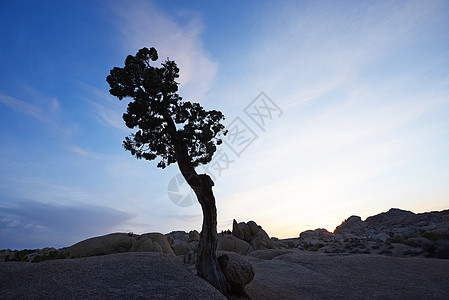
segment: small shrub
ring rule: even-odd
[[[303,246],[303,250],[310,251],[314,251],[314,252],[319,250],[321,248],[325,246],[326,245],[319,243],[321,244],[304,243]]]
[[[46,255],[37,255],[33,258],[32,263],[38,263],[43,261],[61,259],[65,259],[69,258],[69,253],[65,253],[61,254],[56,250],[57,251],[51,251]]]
[[[401,236],[396,235],[396,236],[388,238],[386,241],[386,244],[397,243],[404,243],[404,238]]]
[[[436,241],[440,239],[441,238],[441,234],[437,232],[426,232],[424,235],[424,237],[430,240],[435,242]]]
[[[435,250],[435,257],[438,258],[445,259],[449,259],[449,241],[445,241],[443,240],[438,243]]]

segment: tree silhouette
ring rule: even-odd
[[[106,79],[110,86],[110,93],[120,100],[124,98],[132,98],[123,117],[127,127],[137,130],[124,140],[123,147],[138,159],[152,160],[159,158],[158,167],[163,168],[173,163],[177,163],[181,173],[189,185],[194,191],[202,208],[203,214],[203,222],[198,249],[198,256],[196,266],[198,275],[209,282],[224,294],[229,289],[216,257],[217,237],[217,217],[215,201],[212,189],[214,183],[207,174],[197,174],[194,167],[210,162],[215,151],[221,141],[217,134],[221,133],[226,134],[224,127],[220,122],[225,119],[221,112],[216,110],[206,111],[200,104],[183,101],[177,93],[179,84],[175,81],[179,76],[179,69],[174,61],[167,60],[159,67],[155,67],[150,64],[159,58],[155,48],[144,48],[139,50],[135,56],[130,55],[126,58],[124,68],[114,67]]]

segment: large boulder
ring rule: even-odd
[[[255,250],[276,249],[275,245],[268,235],[263,229],[259,229],[258,233],[252,237],[251,242],[251,246],[253,250]]]
[[[169,236],[166,235],[168,241],[170,245],[173,245],[175,242],[175,240],[173,236],[167,235]]]
[[[366,229],[367,225],[363,222],[359,216],[351,216],[343,222],[342,223],[341,225],[337,226],[335,230],[334,229],[334,233],[339,233],[346,232],[356,234],[358,234]]]
[[[189,243],[195,241],[199,241],[200,239],[200,235],[198,231],[197,230],[193,230],[189,232],[189,237],[187,242]]]
[[[163,253],[169,254],[171,255],[175,255],[175,254],[168,240],[167,241],[167,237],[160,233],[148,233],[140,236],[139,239],[149,238],[153,243],[158,243],[161,248]]]
[[[384,242],[385,242],[392,237],[387,233],[383,232],[381,232],[379,233],[374,235],[373,238],[373,239],[378,240]]]
[[[250,227],[244,222],[240,222],[238,225],[238,226],[243,234],[244,238],[243,239],[248,242],[250,242],[251,241],[252,235]]]
[[[189,250],[188,246],[185,244],[175,244],[171,246],[176,256],[177,255],[186,255]]]
[[[245,259],[241,256],[236,254],[230,253],[219,253],[218,261],[227,281],[231,288],[231,292],[240,296],[247,298],[249,297],[245,290],[245,286],[253,280],[255,273],[251,264]]]
[[[250,228],[251,234],[253,236],[257,234],[260,228],[259,227],[256,223],[257,222],[252,221],[248,221],[250,222],[247,222],[248,227]]]
[[[183,231],[173,231],[165,235],[167,238],[168,240],[171,236],[174,240],[174,243],[187,243],[188,237],[189,239],[189,235],[187,232]]]
[[[266,232],[258,225],[253,221],[249,221],[248,223],[242,222],[238,223],[234,218],[233,223],[233,227],[232,236],[240,240],[247,242],[250,246],[247,252],[250,252],[255,250],[272,249],[277,249],[276,245],[270,238]],[[229,244],[232,240],[228,238],[229,241],[225,241]],[[227,250],[232,251],[242,253],[241,251]]]
[[[399,225],[403,225],[416,223],[420,219],[412,212],[399,209],[395,208],[391,208],[388,212],[381,213],[374,216],[369,217],[364,221],[367,223],[374,226],[391,226],[399,224]]]
[[[172,255],[175,255],[166,237],[160,233],[149,233],[141,235],[137,235],[122,233],[116,233],[92,238],[80,242],[63,250],[71,256],[77,256],[84,257],[88,256],[105,255],[117,253],[134,252],[155,252],[164,253]]]
[[[242,240],[244,240],[244,234],[241,230],[239,226],[239,225],[235,219],[234,218],[233,223],[232,235]]]
[[[140,238],[133,246],[129,251],[130,252],[154,252],[163,253],[163,249],[161,247],[159,243],[155,242],[148,238]]]
[[[69,253],[71,257],[72,256],[79,256],[83,257],[88,256],[104,255],[116,253],[121,253],[128,252],[133,246],[137,242],[135,237],[131,235],[124,233],[114,233],[103,236],[91,238],[80,242],[72,246],[65,249],[64,251]]]
[[[334,240],[332,233],[328,232],[326,229],[320,228],[319,229],[303,231],[300,235],[300,240],[305,243],[318,244],[316,243],[324,242],[326,243]]]
[[[220,235],[218,239],[217,248],[218,250],[235,252],[241,254],[246,254],[250,246],[251,245],[247,242],[236,237],[232,235]]]

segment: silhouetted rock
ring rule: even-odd
[[[251,246],[253,250],[257,250],[274,249],[276,248],[274,243],[272,241],[268,235],[263,229],[259,229],[259,230],[256,234],[251,237]]]
[[[70,247],[64,249],[63,251],[70,254],[70,256],[77,256],[84,257],[88,256],[105,255],[117,253],[134,252],[157,252],[175,255],[166,237],[159,233],[151,233],[140,235],[133,235],[122,233],[115,233],[113,234],[91,238],[80,242]]]
[[[252,233],[250,227],[244,222],[240,222],[238,225],[238,226],[243,234],[244,238],[243,239],[248,242],[251,242]]]
[[[155,243],[159,244],[162,249],[163,253],[169,254],[171,255],[175,255],[172,249],[170,244],[167,239],[167,237],[160,233],[146,233],[148,234],[143,234],[137,239],[147,238],[151,239],[152,242]]]
[[[87,256],[104,255],[116,253],[121,253],[128,252],[137,242],[136,238],[125,233],[115,233],[107,235],[98,237],[91,238],[77,243],[70,247],[65,250],[70,253],[70,256],[80,256],[82,257]]]
[[[198,231],[194,230],[193,230],[189,232],[189,237],[187,241],[189,243],[195,241],[199,241],[200,239],[200,235]]]
[[[173,243],[172,248],[176,256],[182,255],[186,255],[189,250],[189,248],[187,244],[174,244]]]
[[[234,218],[233,223],[233,227],[232,236],[238,239],[245,241],[250,244],[250,249],[249,247],[248,252],[265,249],[276,249],[276,244],[272,241],[267,233],[263,230],[261,226],[257,225],[257,223],[253,221],[249,221],[248,223],[242,222],[238,223]]]
[[[337,226],[335,230],[334,229],[334,233],[344,233],[359,234],[365,231],[367,227],[367,225],[363,222],[359,216],[351,216],[343,222],[342,223],[341,225]]]
[[[232,235],[242,240],[244,240],[244,234],[241,230],[236,220],[234,218],[233,223]]]
[[[412,217],[417,216],[413,212],[409,211],[401,210],[396,208],[392,208],[387,212],[381,213],[374,216],[368,217],[365,222],[373,226],[391,226],[400,224],[405,225],[411,223],[416,223],[417,220]]]
[[[253,269],[251,264],[243,257],[237,254],[231,253],[230,252],[224,253],[219,252],[218,256],[218,260],[221,268],[225,276],[228,283],[231,287],[231,293],[239,295],[248,298],[248,296],[245,290],[245,286],[253,280],[255,273]]]
[[[304,250],[319,251],[329,253],[366,253],[399,256],[420,256],[444,258],[446,256],[438,253],[445,253],[445,249],[446,241],[449,243],[449,210],[445,210],[440,212],[430,212],[418,214],[408,211],[393,208],[386,212],[369,217],[363,222],[359,216],[352,216],[345,220],[341,225],[337,226],[333,234],[327,233],[319,229],[314,231],[309,230],[301,233],[300,238],[301,243],[299,247]]]
[[[157,242],[153,242],[151,239],[147,238],[142,238],[137,241],[137,243],[134,243],[133,248],[132,246],[130,250],[129,248],[129,252],[154,252],[163,253],[163,250],[161,246]]]
[[[252,221],[248,221],[250,222],[247,222],[247,224],[250,230],[252,236],[256,235],[258,232],[260,228],[259,227],[256,223],[257,222]]]
[[[234,252],[245,255],[249,249],[250,245],[249,243],[236,237],[232,235],[220,235],[218,239],[217,248],[217,250]]]

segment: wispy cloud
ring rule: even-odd
[[[7,205],[3,205],[0,214],[0,249],[7,247],[13,248],[32,247],[43,247],[51,244],[46,239],[51,240],[52,246],[68,246],[82,239],[88,238],[97,235],[109,233],[134,217],[132,214],[106,207],[82,204],[72,204],[67,206],[59,204],[44,203],[32,201],[20,201],[13,204]]]
[[[267,22],[272,12],[266,12],[267,16],[262,18],[259,25],[261,38],[255,39],[251,52],[248,54],[250,65],[242,66],[242,75],[251,72],[250,80],[245,80],[242,84],[250,84],[249,88],[262,89],[274,97],[278,96],[286,106],[304,102],[308,99],[322,95],[332,89],[350,84],[359,78],[362,71],[371,64],[381,61],[401,51],[410,54],[417,41],[429,31],[438,30],[436,20],[442,16],[437,14],[443,3],[438,1],[427,3],[416,1],[407,2],[388,2],[381,4],[359,3],[355,5],[333,2],[313,2],[306,6],[292,6],[285,5],[279,17]],[[393,70],[383,69],[383,74],[395,74]],[[275,91],[279,95],[272,95]]]
[[[102,91],[95,87],[81,82],[78,82],[81,88],[87,92],[89,96],[81,97],[86,101],[94,108],[94,117],[101,123],[108,126],[125,131],[129,131],[126,126],[122,118],[123,114],[126,110],[127,101],[125,100],[120,101],[106,92]]]
[[[36,119],[45,124],[53,131],[57,133],[58,138],[68,137],[78,130],[76,124],[66,124],[63,109],[62,111],[60,102],[57,98],[43,94],[39,91],[33,88],[25,88],[26,101],[21,98],[13,97],[5,94],[0,91],[0,103],[8,107],[17,113],[26,115]]]
[[[125,38],[123,45],[126,55],[133,54],[139,49],[143,47],[154,47],[158,50],[160,61],[168,57],[176,62],[180,68],[180,76],[179,80],[183,94],[186,98],[191,99],[199,100],[208,89],[216,74],[217,70],[217,64],[213,62],[205,50],[202,43],[201,38],[202,25],[200,20],[194,15],[189,16],[189,20],[184,24],[179,24],[169,15],[151,3],[145,1],[121,2],[112,8],[119,18],[116,22],[117,27],[122,33]],[[186,18],[186,12],[181,12]]]
[[[41,107],[36,106],[14,97],[13,97],[0,93],[0,102],[16,112],[28,115],[36,118],[42,121],[46,122],[50,122],[44,111]],[[59,101],[53,98],[49,106],[53,111],[59,107]]]

